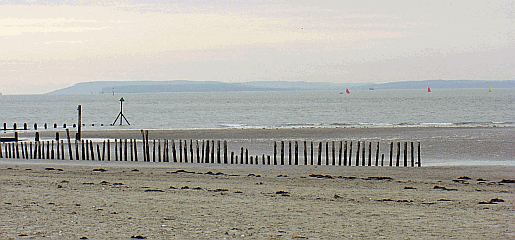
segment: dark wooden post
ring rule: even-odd
[[[225,139],[223,144],[224,150],[224,164],[228,164],[228,155],[227,142]]]
[[[277,165],[277,143],[275,140],[274,142],[273,157],[274,163],[272,164]]]
[[[157,141],[158,151],[157,149],[158,155],[158,162],[161,162],[162,161],[161,150],[161,142],[159,138]]]
[[[241,147],[240,156],[241,156],[240,159],[240,164],[244,164],[244,149],[245,148]]]
[[[253,156],[250,156],[250,164],[253,164]]]
[[[137,148],[138,150],[137,143],[137,139],[134,139],[134,153],[135,161],[138,162],[138,152]]]
[[[96,145],[97,153],[97,157],[98,161],[101,161],[102,160],[101,156],[100,147],[98,143]]]
[[[308,158],[307,145],[307,141],[304,141],[304,165],[307,165],[308,163]]]
[[[288,159],[288,165],[292,165],[293,160],[292,157],[292,142],[290,141],[288,141],[289,146],[288,153],[289,157],[288,155],[289,158]]]
[[[380,145],[380,143],[378,140],[376,147],[376,161],[375,166],[380,166],[377,164],[379,164],[378,160],[379,162]]]
[[[326,141],[325,148],[326,152],[325,150],[326,156],[325,154],[326,158],[326,164],[325,164],[326,166],[331,164],[328,162],[330,162],[329,149],[329,143],[330,142]]]
[[[108,138],[107,141],[107,161],[111,161],[111,153],[110,155],[111,151],[110,145],[110,141]]]
[[[153,155],[152,162],[157,162],[156,159],[156,141],[157,140],[153,139]],[[185,154],[187,157],[186,151]],[[186,148],[186,143],[185,146]]]
[[[56,152],[56,157],[57,159],[61,159],[60,154],[60,150],[59,152],[60,148],[59,139],[57,139],[56,144],[57,151]]]
[[[197,163],[201,163],[200,148],[199,142],[200,141],[196,140],[196,151]]]
[[[359,140],[357,143],[356,159],[356,166],[359,166],[360,162],[360,157],[361,143]]]
[[[118,161],[118,141],[115,137],[115,141],[114,139],[115,143],[114,151],[115,153],[115,161]]]
[[[147,162],[150,162],[150,152],[149,135],[149,131],[147,130],[145,130],[145,141],[146,145],[145,149],[147,158]]]
[[[64,145],[64,140],[61,140],[61,156],[64,161],[65,157],[65,152],[64,148],[66,147],[64,147],[65,143]],[[78,158],[75,159],[79,160]]]
[[[343,141],[339,141],[340,145],[339,143],[339,156],[338,165],[341,166],[342,164],[342,153],[343,145]]]
[[[182,140],[177,141],[179,142],[179,162],[182,163],[183,161],[183,153]]]
[[[215,140],[212,140],[211,143],[212,147],[211,148],[211,163],[213,163],[214,165],[215,161]]]
[[[210,142],[208,139],[206,142],[205,154],[204,163],[210,163],[209,158],[210,160],[210,154],[209,156],[210,150]]]
[[[106,143],[105,139],[103,142],[102,151],[102,156],[101,160],[104,161],[105,161],[106,144]]]
[[[418,142],[418,152],[417,150],[418,158],[418,167],[421,167],[421,151],[420,142]]]
[[[51,143],[51,150],[50,159],[55,159],[54,150],[54,140],[52,140]]]
[[[270,155],[267,155],[267,165],[271,165],[271,159]]]
[[[219,140],[217,140],[217,164],[220,164],[221,162],[221,141]]]
[[[172,148],[173,162],[177,162],[177,155],[175,143],[175,140],[172,140]]]
[[[322,165],[322,142],[319,142],[318,153],[318,160],[317,165]]]
[[[372,142],[369,142],[368,149],[368,166],[371,166],[372,162],[371,164],[372,161],[371,156],[372,158],[371,150],[372,152],[372,148],[371,146]]]
[[[89,143],[91,154],[91,160],[93,161],[95,160],[94,147],[92,142],[90,139]]]
[[[190,146],[189,144],[190,150],[190,163],[194,163],[194,151],[192,139],[190,139]]]
[[[353,151],[352,146],[352,141],[350,141],[348,155],[349,155],[348,158],[349,156],[348,162],[348,166],[352,166],[352,151],[353,153],[352,149]]]
[[[143,129],[141,129],[142,138],[143,152],[142,150],[143,154],[143,161],[146,162],[147,160],[147,158],[145,148],[145,134]]]
[[[381,154],[381,166],[384,166],[384,154],[385,153]]]
[[[28,126],[27,123],[24,123],[24,128],[22,129],[27,130],[28,130]]]
[[[71,142],[70,138],[69,129],[66,129],[68,143],[69,155],[70,160],[73,160],[73,155],[72,151]]]
[[[230,164],[234,164],[234,151],[231,151]]]
[[[284,165],[284,141],[281,141],[281,165]]]
[[[347,159],[348,161],[347,152],[347,148],[348,144],[346,140],[344,144],[343,155],[343,165],[346,166],[347,166]]]
[[[130,139],[129,144],[130,150],[129,148],[130,154],[130,160],[131,162],[134,161],[134,143],[133,139]]]
[[[366,141],[363,142],[362,155],[362,166],[366,166],[365,162],[366,160]]]
[[[18,142],[13,143],[15,144],[16,152],[16,158],[18,158],[19,160],[20,156],[19,151],[19,146]]]
[[[299,161],[298,163],[298,141],[295,141],[295,165],[298,165]]]

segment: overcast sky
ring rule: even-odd
[[[515,2],[501,1],[411,1],[282,1],[223,0],[217,1],[161,1],[139,0],[113,1],[0,1],[0,92],[7,94],[44,93],[85,81],[122,80],[170,80],[179,79],[239,82],[267,80],[282,81],[301,81],[349,83],[354,82],[383,82],[438,79],[495,80],[515,80]]]

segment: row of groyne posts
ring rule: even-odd
[[[389,159],[385,160],[385,154],[380,151],[380,141],[372,141],[332,140],[315,142],[311,141],[273,141],[273,155],[259,155],[249,154],[248,148],[241,147],[239,153],[228,152],[227,140],[173,140],[149,139],[148,130],[141,130],[142,139],[116,139],[112,141],[108,139],[95,143],[91,140],[79,140],[71,141],[69,129],[66,129],[67,140],[60,140],[58,131],[55,140],[47,141],[39,141],[39,133],[36,132],[36,142],[0,142],[0,158],[37,159],[75,160],[98,161],[164,162],[185,163],[237,164],[286,165],[322,165],[345,166],[401,166],[408,167],[421,166],[420,142],[406,141],[390,141],[385,144],[389,147]],[[299,142],[304,153],[299,154]],[[143,160],[139,158],[138,152],[142,153]]]

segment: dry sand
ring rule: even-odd
[[[502,183],[504,179],[515,179],[515,168],[496,166],[429,167],[415,168],[303,166],[269,166],[155,163],[136,163],[0,159],[0,239],[48,238],[53,239],[128,239],[139,237],[150,239],[342,239],[350,238],[429,239],[515,239],[514,183]],[[457,179],[465,176],[472,179]]]

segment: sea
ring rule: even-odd
[[[388,128],[405,127],[421,129],[418,134],[407,138],[388,136],[382,136],[381,139],[391,141],[411,140],[422,141],[423,146],[425,166],[448,165],[515,165],[515,153],[513,146],[515,139],[515,89],[495,89],[491,92],[487,89],[432,89],[432,93],[425,90],[354,90],[349,94],[338,91],[285,91],[170,93],[147,93],[56,95],[51,94],[31,95],[0,95],[0,124],[6,123],[7,128],[11,128],[15,122],[20,129],[27,122],[30,131],[34,131],[33,126],[36,122],[41,130],[46,122],[51,130],[56,123],[61,129],[65,123],[68,127],[77,123],[79,105],[81,105],[83,130],[155,129],[159,130],[178,129],[242,129],[263,128],[267,129],[284,128]],[[424,129],[442,129],[456,127],[466,129],[466,131],[424,131]],[[380,139],[371,136],[370,141]],[[127,120],[121,119],[121,112]],[[0,131],[5,135],[10,131]]]
[[[118,129],[212,129],[235,128],[281,128],[304,127],[394,127],[398,126],[411,127],[456,126],[515,126],[515,89],[495,89],[492,93],[486,89],[433,89],[431,93],[424,90],[370,90],[354,91],[349,94],[336,91],[220,92],[186,93],[147,93],[59,95],[46,94],[36,95],[0,95],[0,123],[6,123],[9,128],[15,123],[20,127],[26,122],[30,128],[35,122],[41,127],[45,122],[51,126],[55,123],[61,126],[77,123],[79,104],[82,109],[82,122],[85,130]],[[124,120],[120,124],[120,118],[115,122],[121,111],[131,126]]]

